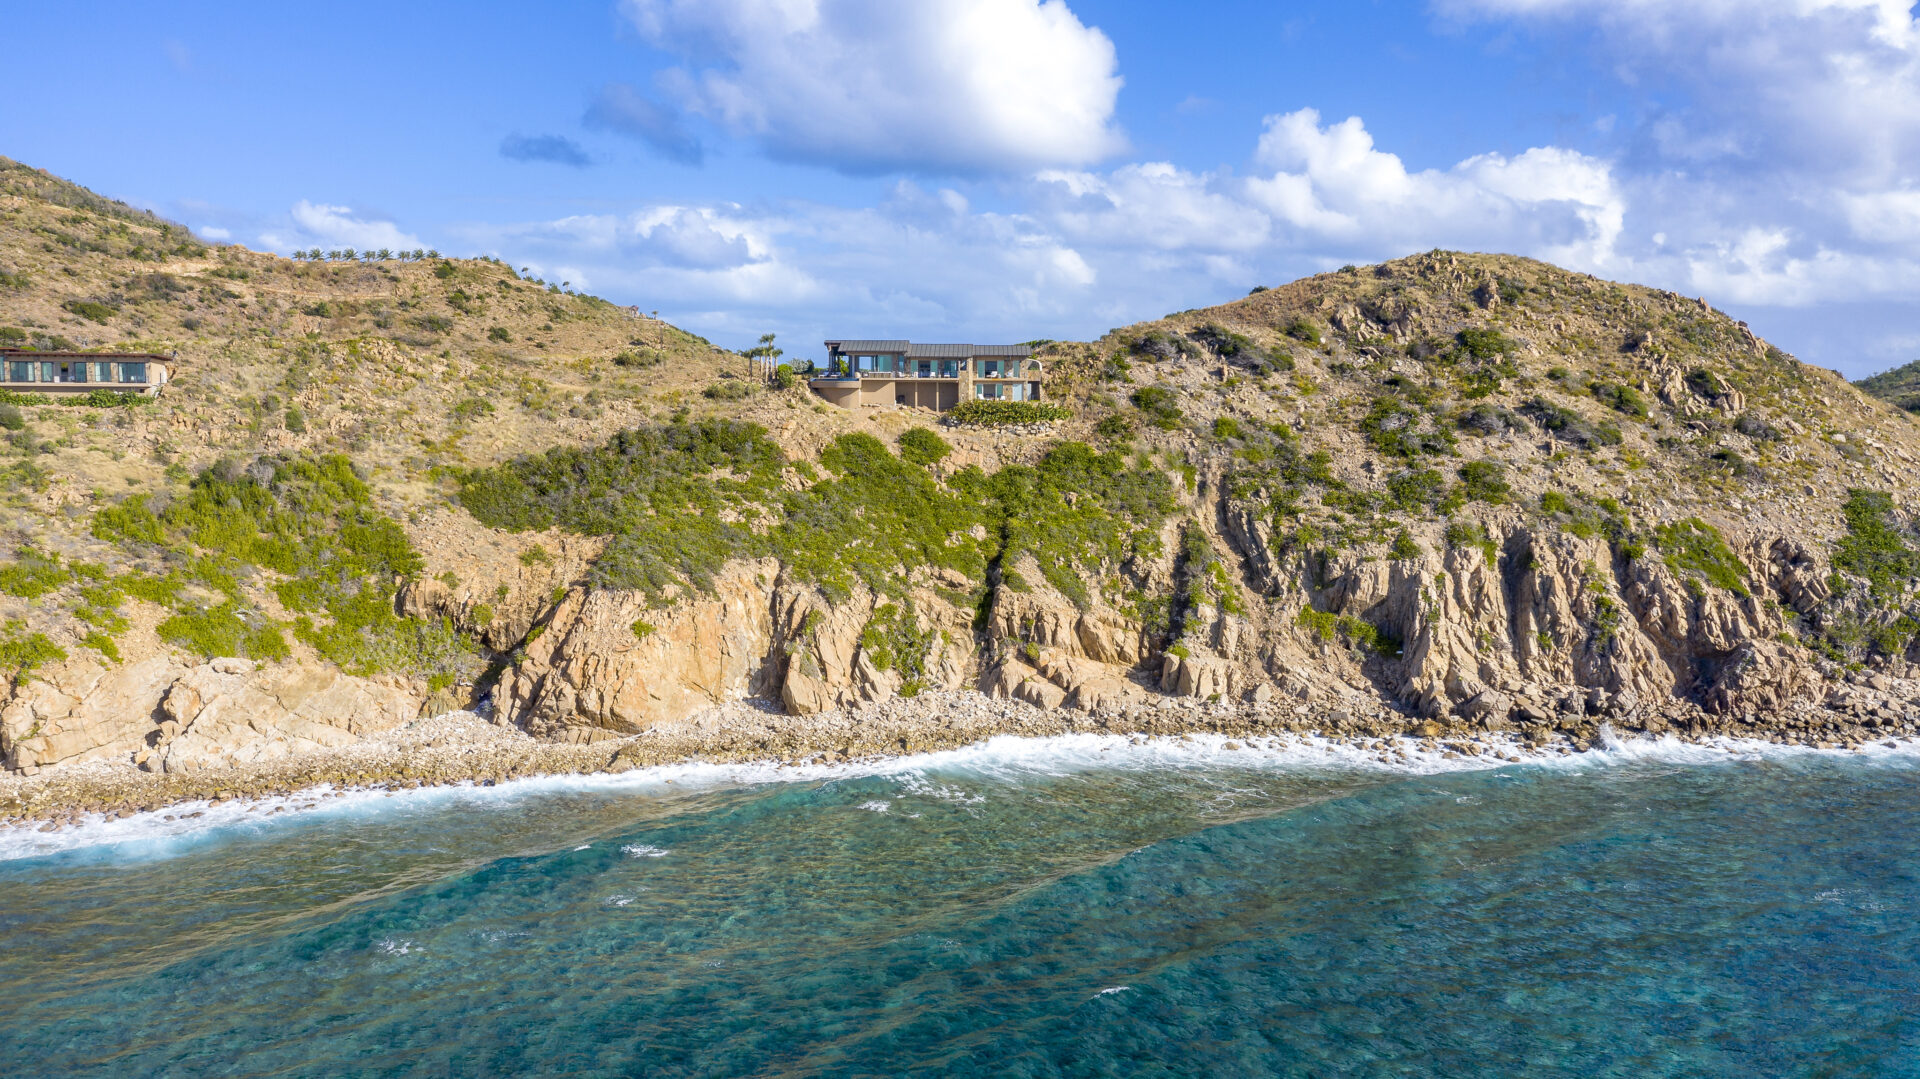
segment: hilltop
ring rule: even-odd
[[[13,561],[0,566],[0,661],[15,677],[0,717],[0,752],[20,772],[94,759],[140,769],[173,798],[221,784],[221,768],[351,746],[416,717],[472,705],[531,738],[579,748],[617,742],[609,767],[657,757],[668,743],[714,755],[787,757],[932,745],[994,729],[1307,728],[1361,737],[1509,732],[1538,745],[1593,738],[1600,722],[1652,733],[1736,732],[1814,745],[1908,730],[1919,557],[1911,520],[1920,429],[1910,415],[1779,349],[1701,299],[1601,280],[1524,258],[1439,251],[1318,275],[1230,302],[1039,349],[1051,398],[1068,416],[1006,426],[954,426],[907,408],[841,409],[749,376],[745,360],[663,322],[472,259],[304,262],[222,245],[10,162],[0,169],[0,336],[37,347],[135,348],[179,354],[180,376],[157,400],[112,409],[20,399],[2,416],[13,453],[0,473]],[[1031,707],[1029,719],[953,716],[969,690]]]

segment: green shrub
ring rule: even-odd
[[[1466,500],[1486,502],[1492,504],[1503,504],[1510,500],[1512,493],[1511,487],[1504,479],[1504,466],[1498,461],[1483,460],[1466,463],[1457,472],[1461,482],[1461,493]]]
[[[61,305],[64,309],[76,315],[94,322],[104,324],[116,314],[115,309],[107,304],[93,301],[69,300]]]
[[[1533,398],[1521,407],[1521,412],[1536,422],[1542,429],[1552,433],[1561,440],[1586,449],[1609,445],[1619,445],[1624,437],[1617,427],[1590,424],[1573,411],[1539,398]]]
[[[1184,336],[1156,329],[1134,339],[1127,347],[1132,354],[1154,361],[1161,361],[1198,355],[1198,347]]]
[[[279,625],[261,617],[242,618],[236,604],[229,602],[212,608],[183,611],[159,623],[156,632],[162,640],[179,645],[200,657],[208,659],[226,656],[249,657],[266,660],[284,660],[291,654]]]
[[[1492,569],[1497,567],[1497,545],[1481,524],[1468,522],[1454,522],[1449,524],[1444,535],[1445,541],[1450,547],[1473,548],[1481,551],[1487,567]]]
[[[19,620],[11,620],[0,627],[0,672],[4,672],[17,685],[24,684],[36,669],[46,664],[65,660],[68,654],[40,632],[23,633],[24,626]]]
[[[1391,508],[1404,513],[1450,512],[1457,499],[1449,496],[1444,478],[1438,471],[1431,469],[1411,470],[1398,471],[1386,479],[1386,497]]]
[[[1401,529],[1397,533],[1389,550],[1389,559],[1397,561],[1411,560],[1419,557],[1423,554],[1424,550],[1418,542],[1413,539],[1407,530]]]
[[[500,326],[494,326],[488,329],[487,338],[491,341],[506,343],[512,341],[512,336],[508,330]]]
[[[1895,517],[1892,499],[1887,493],[1862,489],[1851,489],[1841,511],[1848,531],[1836,544],[1832,558],[1833,567],[1866,578],[1876,596],[1891,596],[1904,591],[1920,573],[1920,555],[1909,544]]]
[[[1131,438],[1136,430],[1136,424],[1132,417],[1124,413],[1114,413],[1104,417],[1095,425],[1094,433],[1101,438],[1112,441],[1123,441]]]
[[[1489,360],[1517,350],[1518,345],[1497,330],[1488,328],[1473,328],[1459,331],[1455,339],[1469,356],[1476,360]]]
[[[1695,516],[1678,522],[1656,526],[1653,530],[1654,542],[1675,572],[1696,574],[1715,586],[1745,597],[1749,592],[1744,582],[1747,570],[1715,528]]]
[[[160,544],[191,556],[183,576],[225,597],[211,606],[190,605],[183,599],[180,578],[117,578],[114,583],[126,593],[171,607],[174,614],[161,624],[161,637],[205,656],[244,655],[270,659],[286,656],[285,626],[252,613],[241,582],[263,569],[274,573],[272,589],[282,605],[296,615],[290,629],[324,657],[352,673],[365,675],[391,670],[436,672],[460,661],[469,650],[444,622],[397,617],[393,609],[396,582],[418,578],[423,564],[398,525],[373,507],[371,494],[344,456],[263,458],[251,468],[236,460],[223,461],[194,478],[184,496],[156,513],[142,494],[95,512],[93,534],[106,540]]]
[[[773,374],[773,381],[776,388],[783,391],[793,388],[797,384],[798,379],[791,364],[781,363],[775,367]]]
[[[1287,336],[1318,348],[1322,343],[1321,331],[1315,323],[1303,317],[1292,319],[1281,331]]]
[[[664,353],[654,349],[630,349],[615,355],[611,361],[618,367],[635,369],[644,369],[659,365],[665,361],[666,357]]]
[[[1231,417],[1221,416],[1213,420],[1212,431],[1214,438],[1223,440],[1236,439],[1242,437],[1242,429],[1238,421]]]
[[[454,422],[464,424],[494,413],[496,408],[490,401],[477,397],[467,397],[455,404],[450,411],[451,418]]]
[[[433,272],[435,277],[444,280],[449,279],[455,276],[456,270],[454,266],[447,260],[442,260],[435,265]]]
[[[1423,454],[1452,454],[1456,443],[1451,431],[1432,426],[1430,415],[1410,405],[1396,395],[1384,395],[1375,399],[1358,426],[1376,450],[1386,455],[1410,459]]]
[[[303,433],[308,429],[303,411],[297,407],[291,407],[285,412],[284,423],[286,430],[296,434]]]
[[[1337,638],[1343,638],[1350,646],[1384,655],[1397,655],[1400,651],[1400,642],[1373,625],[1357,618],[1318,611],[1311,607],[1302,608],[1296,619],[1296,624],[1324,642],[1332,642]]]
[[[739,401],[748,398],[753,392],[751,385],[743,381],[733,380],[723,380],[711,384],[703,389],[702,396],[710,400],[723,401]]]
[[[901,696],[914,697],[925,685],[925,660],[940,632],[932,626],[921,628],[910,599],[897,603],[884,603],[878,606],[861,633],[860,646],[877,670],[898,672],[902,677]]]
[[[1063,406],[1045,402],[988,400],[963,401],[947,413],[947,419],[956,425],[977,426],[1018,425],[1065,420],[1073,414]]]
[[[629,627],[636,640],[643,640],[654,633],[657,629],[654,625],[643,620],[637,620]]]
[[[16,561],[10,564],[0,565],[0,593],[23,598],[34,599],[57,590],[72,580],[72,573],[61,565],[57,555],[46,554],[30,546],[20,548],[16,553]]]
[[[899,436],[900,455],[902,459],[921,466],[930,466],[948,455],[951,451],[951,446],[935,432],[923,427],[913,427]]]
[[[0,429],[12,431],[19,431],[25,429],[26,425],[25,418],[17,406],[10,404],[0,405]]]
[[[1638,418],[1645,418],[1649,413],[1648,403],[1633,387],[1622,384],[1594,381],[1589,388],[1594,397],[1617,411]]]
[[[1147,386],[1134,391],[1130,398],[1131,403],[1139,410],[1152,426],[1166,430],[1177,430],[1184,419],[1184,413],[1175,403],[1176,398],[1171,390],[1161,386]]]

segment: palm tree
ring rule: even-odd
[[[765,362],[769,376],[774,363],[784,351],[774,346],[776,333],[761,334],[757,346],[745,351],[742,355],[749,360],[749,377],[752,378],[752,361],[761,360]]]

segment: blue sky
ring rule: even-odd
[[[1858,376],[1920,356],[1920,26],[1898,0],[1438,0],[1407,2],[1150,4],[1100,0],[596,0],[551,4],[129,4],[17,0],[9,9],[8,91],[0,108],[0,152],[191,224],[204,235],[258,248],[412,246],[489,255],[661,315],[736,348],[774,330],[794,356],[814,355],[826,334],[976,340],[1080,337],[1320,270],[1439,246],[1525,253],[1598,274],[1704,295],[1801,357]]]

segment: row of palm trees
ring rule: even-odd
[[[436,250],[424,249],[404,250],[396,252],[386,248],[358,252],[352,248],[337,249],[324,252],[317,247],[303,251],[297,250],[291,256],[294,260],[311,261],[416,261],[440,258],[440,253]]]

